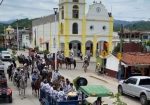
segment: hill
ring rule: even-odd
[[[115,20],[114,23],[114,31],[120,31],[120,27],[122,23],[123,24],[125,28],[139,31],[150,31],[150,21],[127,21],[119,20]],[[32,20],[31,20],[27,18],[19,20],[18,21],[18,25],[20,29],[25,27],[27,28],[31,28],[32,26]],[[15,21],[9,20],[11,21],[1,23],[0,21],[0,33],[4,33],[4,27],[8,27],[9,23],[8,25],[8,22],[12,22],[10,25],[14,28],[16,28],[17,21]]]
[[[150,31],[150,21],[129,21],[131,22],[127,21],[115,20],[114,23],[114,31],[120,31],[120,27],[122,23],[124,27],[131,30],[144,31]]]
[[[32,20],[31,20],[27,18],[19,20],[18,21],[18,25],[20,29],[21,29],[25,27],[26,28],[31,28],[32,26]],[[17,21],[13,21],[11,24],[7,24],[7,22],[1,22],[0,25],[0,33],[4,33],[4,27],[6,27],[7,29],[8,25],[10,25],[14,28],[16,29],[17,25]],[[10,22],[10,21],[9,20],[9,22]]]

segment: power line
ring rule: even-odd
[[[4,0],[1,0],[0,4],[1,6]]]

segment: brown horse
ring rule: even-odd
[[[32,88],[32,94],[34,89],[36,96],[40,97],[39,96],[40,87],[41,81],[41,77],[39,78],[33,83]]]

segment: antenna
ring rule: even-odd
[[[94,0],[93,3],[94,4],[97,2]]]
[[[112,4],[111,7],[111,14],[113,10],[112,9]]]

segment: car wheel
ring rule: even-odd
[[[122,95],[123,95],[123,90],[122,86],[118,86],[118,93]]]
[[[10,96],[8,101],[10,102],[8,103],[12,103],[12,96]]]
[[[148,101],[146,95],[145,94],[141,94],[140,99],[141,104],[144,105],[148,105]]]

